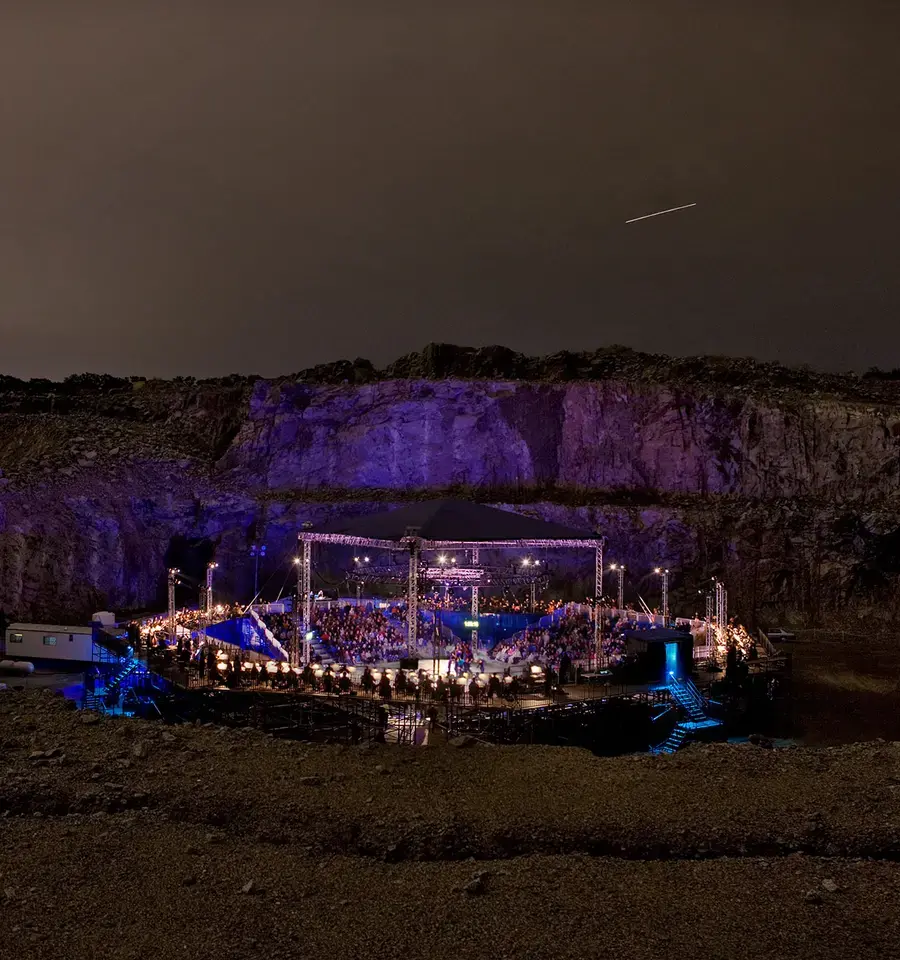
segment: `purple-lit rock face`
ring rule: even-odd
[[[607,535],[607,556],[628,565],[630,594],[652,600],[658,587],[650,571],[660,563],[673,570],[672,598],[680,612],[695,612],[701,580],[714,573],[727,578],[732,609],[744,614],[798,610],[813,615],[858,608],[889,612],[900,567],[900,402],[860,397],[861,383],[771,389],[739,386],[708,389],[704,382],[661,382],[657,367],[637,366],[626,379],[507,380],[379,379],[361,361],[345,372],[371,382],[335,384],[296,381],[133,383],[76,394],[65,401],[0,389],[0,608],[16,616],[74,619],[98,609],[148,609],[164,604],[164,568],[173,561],[198,579],[211,549],[217,558],[216,589],[226,599],[249,599],[254,579],[248,546],[257,539],[269,548],[259,576],[271,596],[292,587],[291,559],[299,526],[345,513],[381,510],[410,496],[464,495]],[[591,557],[550,557],[558,583],[582,598],[591,588]],[[319,567],[337,583],[347,556],[320,556]],[[185,590],[178,602],[196,602],[196,591]]]
[[[459,485],[478,488],[562,487],[585,490],[632,489],[694,494],[735,494],[748,497],[817,496],[844,498],[848,490],[889,495],[897,491],[900,413],[844,403],[795,401],[790,408],[770,406],[750,398],[725,398],[700,392],[612,382],[559,384],[447,381],[387,381],[360,387],[311,387],[304,384],[278,385],[260,381],[255,388],[246,420],[219,468],[237,473],[247,488],[280,491],[375,488],[403,491]]]

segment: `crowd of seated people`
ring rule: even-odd
[[[594,626],[585,612],[567,613],[549,626],[526,630],[495,645],[489,654],[493,659],[507,663],[522,661],[532,661],[547,664],[557,664],[565,654],[573,661],[591,656],[594,648]]]
[[[312,625],[329,654],[338,662],[358,664],[397,660],[407,654],[406,626],[407,614],[406,605],[401,602],[379,609],[370,604],[334,606],[328,608],[314,607]],[[290,614],[269,613],[262,616],[263,621],[278,641],[287,647],[293,637],[294,619]],[[418,614],[417,645],[424,650],[434,644],[435,620],[431,613],[420,610]]]
[[[314,611],[313,625],[322,643],[334,659],[340,663],[363,664],[397,660],[406,655],[407,647],[406,638],[396,624],[398,620],[371,606],[346,606]]]
[[[548,615],[565,606],[565,600],[536,600],[533,612],[529,600],[507,595],[482,594],[479,599],[479,610],[481,614],[520,613],[538,613],[542,615]],[[427,598],[428,609],[438,612],[467,612],[471,610],[471,593],[467,591],[460,594],[450,593],[447,597],[437,596]]]
[[[449,658],[454,666],[458,675],[467,672],[475,661],[475,653],[471,643],[463,640],[457,640],[452,649],[448,652]],[[479,660],[479,669],[484,670],[484,660]]]
[[[283,646],[286,646],[292,641],[294,633],[294,616],[283,613],[269,613],[261,615],[261,618],[274,636]]]

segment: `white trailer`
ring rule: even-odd
[[[44,660],[89,663],[97,659],[94,655],[93,630],[92,626],[80,626],[49,624],[12,623],[7,629],[3,641],[4,650],[0,650],[0,658],[34,661]]]

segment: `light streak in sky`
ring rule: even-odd
[[[632,223],[658,216],[691,208],[698,205],[695,203],[690,203],[649,214],[634,218],[626,221],[626,223]]]

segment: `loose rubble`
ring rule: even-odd
[[[152,938],[154,957],[322,957],[376,955],[482,957],[487,943],[507,958],[594,957],[600,943],[615,943],[617,954],[636,958],[709,956],[827,958],[889,956],[900,933],[896,904],[900,887],[900,743],[875,742],[830,749],[762,750],[755,746],[699,745],[672,757],[597,758],[575,749],[534,747],[481,749],[326,747],[272,739],[256,732],[190,726],[165,728],[134,720],[102,718],[89,725],[54,695],[0,694],[0,888],[7,931],[16,931],[16,957],[75,959],[99,955],[143,957]]]

